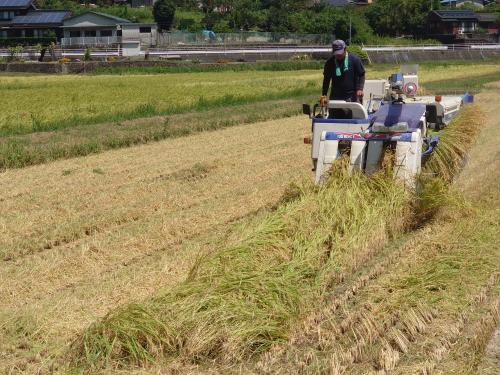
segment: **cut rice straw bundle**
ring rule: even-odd
[[[230,243],[223,244],[218,251],[201,257],[192,269],[187,279],[171,289],[158,292],[155,297],[138,304],[129,305],[113,311],[84,331],[72,344],[69,354],[72,366],[85,369],[98,369],[111,366],[143,365],[158,360],[178,360],[190,363],[210,362],[233,363],[260,354],[276,343],[286,340],[293,324],[329,292],[334,284],[342,280],[342,275],[352,271],[366,259],[366,255],[386,245],[391,236],[404,230],[414,216],[410,203],[415,197],[385,171],[369,177],[359,173],[349,174],[347,160],[341,160],[334,168],[326,184],[318,189],[309,182],[294,187],[293,197],[285,199],[275,210],[237,229]],[[478,131],[481,119],[479,110],[471,105],[442,134],[442,140],[436,152],[428,160],[425,171],[442,176],[447,183],[453,179]]]

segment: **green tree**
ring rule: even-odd
[[[296,13],[291,16],[292,27],[297,33],[325,34],[348,41],[350,33],[350,20],[351,22],[352,43],[365,43],[373,32],[362,14],[355,9],[351,9],[346,7],[341,9],[329,6],[321,8],[314,8],[302,12]]]
[[[298,12],[304,11],[308,6],[308,2],[301,0],[263,0],[263,6],[269,8],[268,18],[266,26],[269,31],[282,32],[291,32],[295,31],[292,22],[292,16]]]
[[[153,16],[155,20],[158,25],[159,30],[170,30],[174,20],[175,12],[175,3],[171,0],[157,0],[153,7]]]
[[[249,30],[261,27],[265,22],[265,13],[262,9],[260,0],[233,0],[231,9],[227,17],[229,25],[235,30]]]
[[[439,7],[439,2],[426,0],[407,0],[403,1],[397,0],[379,0],[367,9],[366,15],[371,26],[377,34],[391,36],[408,35],[419,36],[425,34],[426,31],[427,17],[430,11]]]

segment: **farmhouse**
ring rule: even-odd
[[[463,42],[469,40],[477,40],[480,33],[483,42],[492,41],[497,41],[498,37],[498,27],[496,23],[496,15],[485,13],[480,14],[470,10],[435,10],[430,13],[428,17],[429,37],[438,39],[445,43]]]
[[[62,27],[63,21],[71,15],[71,12],[66,10],[37,10],[33,0],[0,0],[0,38],[52,38],[54,39],[62,37]]]
[[[64,36],[61,40],[62,46],[80,46],[84,45],[89,46],[102,45],[109,46],[122,44],[144,46],[149,46],[156,45],[157,33],[157,24],[144,24],[134,23],[128,20],[122,18],[107,14],[90,11],[79,15],[68,18],[63,23]]]
[[[499,34],[499,26],[497,21],[497,17],[495,14],[487,13],[477,13],[478,20],[478,24],[479,28],[484,30],[489,34]]]

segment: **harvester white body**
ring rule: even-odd
[[[370,174],[380,169],[382,157],[386,147],[395,148],[395,160],[394,171],[395,177],[402,180],[409,186],[413,186],[417,175],[421,170],[422,158],[432,152],[439,141],[438,137],[428,138],[427,134],[429,127],[440,131],[458,113],[464,100],[464,96],[416,96],[418,88],[418,77],[415,65],[403,68],[406,73],[398,73],[385,80],[367,80],[365,84],[365,104],[333,100],[314,107],[313,113],[308,105],[304,105],[304,113],[312,117],[312,136],[304,140],[312,145],[312,157],[316,180],[319,184],[332,165],[342,154],[349,153],[351,170],[364,172]]]

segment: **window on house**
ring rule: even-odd
[[[26,29],[25,32],[25,37],[34,37],[34,30],[32,29]]]
[[[120,37],[122,36],[122,30],[117,30],[117,34],[116,35]]]
[[[87,37],[96,37],[96,30],[85,30],[84,34],[86,38]]]
[[[100,32],[100,36],[103,37],[111,37],[112,35],[112,30],[101,30]]]
[[[70,31],[69,37],[70,36],[72,38],[76,38],[80,37],[80,32],[79,30],[77,31]]]
[[[5,20],[9,20],[13,18],[14,18],[15,15],[14,12],[8,11],[4,11],[0,12],[0,19]]]
[[[140,27],[139,30],[140,33],[151,33],[151,27]]]

